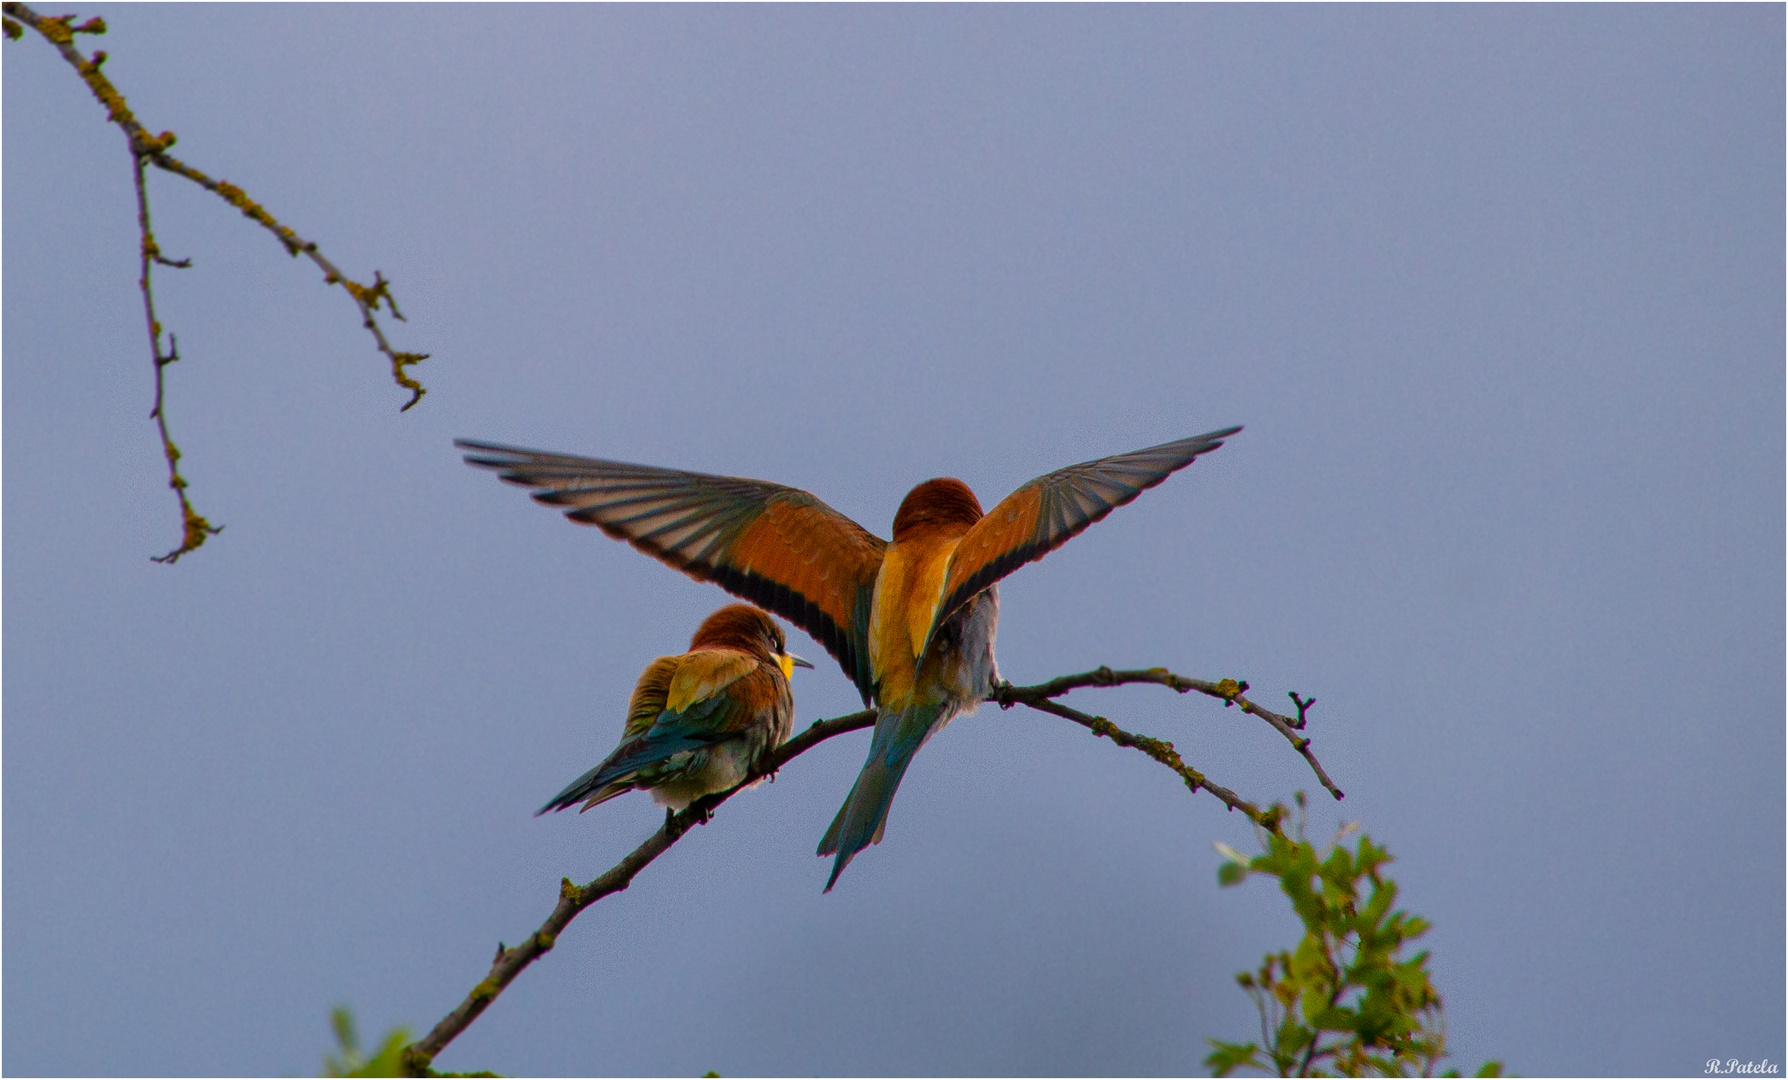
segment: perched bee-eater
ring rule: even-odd
[[[750,605],[734,604],[710,614],[693,636],[688,653],[657,658],[642,674],[630,700],[622,741],[606,760],[570,784],[537,813],[542,814],[584,802],[583,811],[633,789],[651,790],[655,802],[678,811],[704,795],[727,790],[744,780],[763,757],[790,737],[794,704],[788,679],[794,666],[813,667],[809,662],[787,653],[783,631],[768,615]]]
[[[998,603],[996,582],[1020,566],[1041,557],[1240,430],[1231,428],[1056,470],[1022,486],[984,515],[975,494],[959,479],[933,479],[907,494],[893,518],[892,542],[883,541],[805,491],[765,482],[567,456],[462,440],[468,463],[497,470],[504,480],[538,489],[534,497],[682,571],[759,604],[807,631],[833,655],[878,714],[868,760],[819,846],[819,854],[836,856],[827,891],[859,850],[881,840],[889,806],[912,756],[944,723],[989,696],[1000,679],[993,655]]]

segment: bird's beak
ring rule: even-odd
[[[814,665],[810,662],[794,654],[785,654],[789,661],[791,667],[801,667],[809,669],[814,669]]]

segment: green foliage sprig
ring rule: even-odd
[[[327,1077],[399,1077],[404,1075],[403,1051],[410,1039],[409,1030],[399,1027],[389,1032],[377,1050],[369,1057],[361,1049],[355,1022],[351,1011],[343,1005],[331,1010],[331,1026],[338,1045],[338,1053],[326,1055],[323,1075]]]
[[[1222,886],[1234,886],[1257,874],[1276,880],[1305,926],[1304,936],[1294,951],[1267,955],[1258,971],[1238,973],[1237,981],[1253,1000],[1260,1015],[1261,1041],[1242,1043],[1210,1039],[1213,1050],[1204,1063],[1219,1077],[1245,1067],[1278,1076],[1430,1076],[1447,1053],[1442,997],[1431,983],[1426,949],[1406,958],[1403,949],[1430,929],[1427,919],[1394,908],[1398,884],[1382,872],[1393,856],[1362,833],[1352,851],[1340,842],[1357,827],[1346,826],[1326,851],[1319,851],[1304,835],[1305,796],[1299,792],[1296,835],[1262,831],[1263,854],[1250,858],[1220,843],[1217,848],[1226,858],[1217,875]],[[1501,1076],[1501,1062],[1486,1062],[1476,1076]]]

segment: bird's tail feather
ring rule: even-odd
[[[611,771],[607,761],[580,776],[545,805],[536,811],[536,816],[567,808],[589,799],[588,807],[622,793],[631,786]]]
[[[644,769],[667,761],[675,755],[704,748],[718,740],[711,735],[696,733],[663,735],[655,734],[623,744],[609,758],[574,781],[538,811],[535,816],[566,808],[588,799],[585,809],[632,789],[635,777]]]
[[[940,705],[918,705],[899,712],[883,712],[879,717],[867,762],[819,845],[818,854],[837,856],[825,890],[829,892],[844,869],[859,851],[882,840],[889,808],[912,757],[927,738],[943,712]]]

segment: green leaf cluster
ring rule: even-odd
[[[387,1034],[377,1050],[369,1058],[361,1049],[353,1015],[347,1007],[337,1007],[331,1011],[331,1024],[340,1052],[325,1056],[324,1077],[401,1077],[407,1075],[404,1067],[403,1052],[411,1040],[409,1032],[403,1028],[395,1028]]]
[[[1244,1067],[1279,1076],[1430,1076],[1446,1053],[1443,1002],[1429,978],[1427,950],[1405,957],[1404,948],[1429,930],[1428,920],[1394,908],[1399,887],[1382,869],[1393,860],[1388,851],[1362,834],[1352,850],[1341,843],[1353,827],[1346,828],[1324,852],[1304,838],[1301,819],[1295,837],[1263,832],[1263,853],[1252,858],[1218,844],[1226,859],[1218,874],[1221,886],[1234,886],[1257,874],[1276,880],[1305,927],[1296,950],[1267,955],[1258,971],[1239,973],[1237,981],[1253,1000],[1261,1017],[1261,1041],[1241,1043],[1210,1039],[1213,1050],[1204,1063],[1219,1077]],[[1501,1076],[1500,1062],[1488,1062],[1476,1075]]]
[[[406,1060],[412,1039],[409,1030],[401,1026],[389,1030],[376,1051],[369,1057],[362,1051],[352,1011],[345,1007],[337,1007],[331,1011],[331,1025],[340,1053],[325,1056],[323,1077],[403,1077],[410,1076],[492,1078],[501,1075],[486,1071],[466,1073],[441,1073]]]

